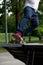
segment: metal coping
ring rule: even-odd
[[[21,44],[17,43],[13,44],[11,43],[5,44],[1,43],[3,44],[0,43],[0,47],[23,47],[21,46],[25,47],[24,46],[30,47],[29,46],[33,47],[33,46],[37,47],[35,46],[40,47],[42,46],[43,48],[43,44],[37,43],[29,43]]]
[[[12,44],[8,43],[10,44],[0,44],[0,47],[22,47],[22,45],[20,44]]]

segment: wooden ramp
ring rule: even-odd
[[[9,47],[5,48],[14,56],[14,58],[18,59],[25,63],[26,63],[26,58],[27,54],[25,50],[23,50],[22,46],[21,48],[19,47],[20,48],[16,47],[17,48],[12,47],[8,48]]]
[[[24,45],[20,44],[4,44],[6,45],[0,44],[0,47],[2,47],[6,49],[7,49],[7,51],[11,53],[15,58],[20,60],[26,64],[27,65],[41,65],[42,64],[43,65],[43,44],[35,43],[32,43],[28,44],[22,44]]]

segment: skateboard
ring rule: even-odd
[[[20,41],[22,40],[18,37],[12,36],[16,39],[15,40],[11,39],[10,43],[15,44],[13,43],[17,44],[19,44],[17,43],[21,44],[25,41]],[[24,39],[23,38],[23,40],[24,40]]]

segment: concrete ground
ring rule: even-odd
[[[3,52],[5,53],[0,53],[0,65],[26,65],[24,63],[16,59],[8,52]]]

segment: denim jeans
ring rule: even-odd
[[[34,12],[36,11],[32,8],[28,6],[24,8],[24,17],[20,22],[17,28],[17,31],[20,31],[23,35],[27,35],[27,33],[32,31],[39,25],[39,21],[38,17],[37,12]],[[27,24],[27,22],[30,22],[30,19],[31,21],[31,25],[29,26],[27,27],[29,28],[24,28],[25,24]],[[32,21],[31,19],[31,18],[33,17]]]

